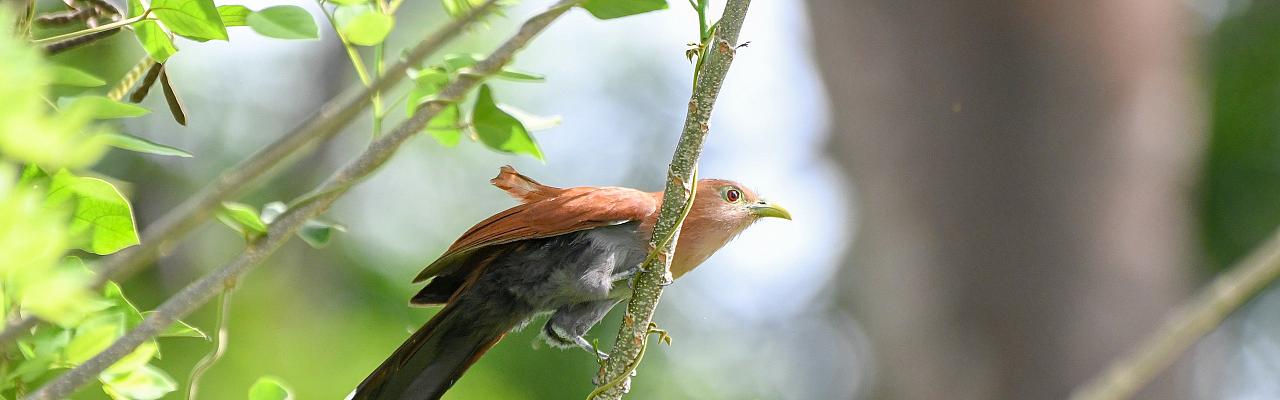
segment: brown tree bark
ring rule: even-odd
[[[1134,0],[1061,1],[1010,1],[810,0],[815,52],[833,106],[831,152],[856,186],[858,238],[839,281],[844,305],[854,310],[871,337],[875,375],[869,398],[936,399],[1023,399],[1062,398],[1155,327],[1176,301],[1187,295],[1192,247],[1190,192],[1200,138],[1199,97],[1191,76],[1190,20],[1177,2]],[[1167,375],[1142,394],[1163,399],[1178,398],[1188,384]]]

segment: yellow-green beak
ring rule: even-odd
[[[751,211],[761,218],[766,218],[770,217],[791,220],[792,218],[788,210],[777,204],[763,200],[750,206]]]

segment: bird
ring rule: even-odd
[[[441,398],[472,364],[511,331],[525,327],[537,314],[551,313],[540,334],[549,345],[562,348],[580,348],[600,355],[584,335],[615,306],[631,295],[630,279],[637,274],[647,254],[664,193],[617,187],[583,187],[561,188],[543,185],[508,166],[504,166],[490,182],[520,203],[481,221],[462,234],[444,253],[415,276],[413,283],[428,282],[409,302],[412,307],[444,306],[359,384],[349,398],[358,400],[383,399],[433,400]],[[723,179],[699,179],[696,194],[683,223],[670,264],[671,279],[685,275],[758,220],[766,218],[792,219],[787,209],[762,199],[741,184]]]

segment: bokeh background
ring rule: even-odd
[[[666,292],[656,320],[675,335],[674,345],[649,352],[633,388],[634,399],[1059,399],[1151,331],[1177,302],[1237,260],[1280,224],[1280,2],[1240,0],[979,1],[815,0],[754,2],[741,37],[751,44],[740,52],[718,101],[700,175],[738,179],[792,210],[795,221],[762,221]],[[563,125],[536,134],[547,162],[490,152],[472,142],[448,149],[423,136],[406,144],[391,163],[340,201],[328,216],[349,229],[324,251],[292,242],[241,283],[233,296],[228,353],[203,379],[203,398],[241,398],[257,376],[279,376],[303,399],[341,398],[434,311],[406,308],[411,277],[473,223],[514,203],[486,182],[505,163],[552,186],[619,185],[659,191],[684,113],[693,74],[683,50],[697,37],[696,18],[684,1],[672,0],[671,9],[602,23],[577,9],[556,23],[516,60],[516,67],[548,75],[545,84],[495,82],[500,98],[529,111],[563,117]],[[227,168],[296,125],[327,99],[358,82],[331,29],[323,25],[320,41],[277,41],[232,29],[230,42],[178,43],[183,51],[166,66],[188,109],[190,126],[181,128],[162,112],[126,123],[124,131],[188,150],[197,157],[180,160],[113,151],[96,169],[125,182],[142,228]],[[1270,290],[1232,318],[1140,395],[1160,399],[1280,399],[1280,294]],[[510,335],[472,369],[447,399],[560,399],[586,396],[596,365],[587,353],[533,347],[536,328]],[[230,230],[211,222],[124,288],[141,308],[148,308],[238,253],[243,241]],[[255,204],[291,199],[317,184],[369,142],[368,116],[321,150],[286,169],[243,200]],[[92,63],[120,75],[143,53],[127,34],[56,58],[62,63]],[[546,2],[527,0],[450,47],[453,52],[487,52]],[[389,48],[405,47],[447,18],[437,1],[409,1],[399,14]],[[211,344],[193,339],[165,339],[160,366],[181,379]],[[620,312],[591,333],[611,344]],[[298,3],[324,21],[314,2],[253,1],[251,7]],[[207,329],[215,319],[211,305],[189,319]]]

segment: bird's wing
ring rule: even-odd
[[[485,247],[524,240],[549,237],[599,227],[647,219],[657,211],[658,201],[652,194],[632,189],[615,187],[578,187],[560,190],[555,196],[534,199],[501,212],[477,224],[457,239],[441,257],[428,266],[413,280],[417,283],[446,272],[452,274],[451,266],[458,266],[472,252]]]

